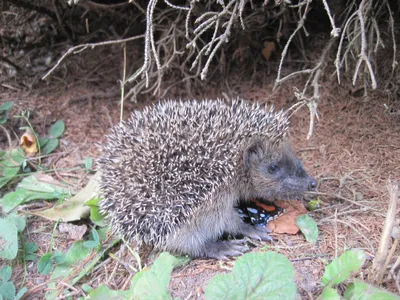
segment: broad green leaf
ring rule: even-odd
[[[18,186],[18,187],[26,189],[26,190],[47,193],[51,193],[58,192],[62,194],[66,194],[70,193],[70,188],[56,180],[52,177],[48,175],[41,173],[36,173],[23,179]]]
[[[38,249],[38,247],[36,243],[34,242],[29,242],[25,244],[25,248],[27,253],[33,253],[37,251]]]
[[[58,139],[54,138],[52,138],[47,142],[43,148],[41,148],[41,152],[43,155],[47,155],[51,153],[57,148],[59,143]]]
[[[58,251],[53,254],[53,258],[56,264],[61,264],[65,262],[66,260],[66,255],[63,253]]]
[[[91,249],[96,247],[100,244],[99,243],[92,240],[90,241],[85,241],[83,245],[84,245],[84,247]]]
[[[13,149],[10,155],[10,151],[4,151],[1,156],[0,159],[0,189],[16,176],[20,169],[21,165],[25,159],[20,149]]]
[[[18,300],[29,290],[25,287],[24,287],[20,289],[15,297],[15,300]]]
[[[40,274],[45,275],[49,274],[52,270],[53,268],[52,253],[47,253],[41,257],[38,263],[38,270]]]
[[[119,300],[130,299],[129,296],[129,291],[119,290],[113,290],[109,289],[106,285],[102,285],[95,289],[91,291],[90,291],[88,295],[91,300],[114,300]]]
[[[7,111],[11,110],[13,106],[13,102],[11,101],[3,103],[0,107],[0,111]]]
[[[0,218],[0,258],[3,259],[9,259],[9,260],[13,259],[17,256],[18,250],[18,230],[15,224],[9,220]]]
[[[3,282],[5,283],[0,283],[0,295],[2,295],[4,299],[14,299],[16,291],[14,284],[11,282]]]
[[[44,138],[40,138],[39,141],[40,148],[43,149],[44,146],[48,143],[50,139],[45,137]]]
[[[52,220],[56,221],[60,219],[64,222],[68,222],[75,221],[79,220],[88,216],[90,212],[90,208],[84,204],[86,201],[95,197],[98,197],[99,189],[99,184],[100,174],[98,171],[89,181],[87,185],[73,197],[65,201],[61,204],[53,207],[47,210],[40,212],[35,212],[35,216],[36,215]]]
[[[323,291],[319,299],[322,300],[339,300],[341,299],[338,293],[335,289],[327,287],[323,290]]]
[[[62,120],[58,120],[55,124],[52,125],[49,131],[49,136],[53,138],[57,138],[61,136],[64,132],[65,128],[65,125],[63,121]]]
[[[15,192],[11,192],[7,194],[1,199],[0,198],[0,203],[2,203],[4,212],[7,213],[11,211],[16,207],[19,205],[35,200],[50,200],[55,199],[55,196],[51,193],[29,191],[23,188],[18,188],[18,186]]]
[[[335,259],[325,268],[325,272],[322,278],[322,284],[330,287],[334,284],[339,284],[345,280],[350,278],[351,273],[357,272],[363,265],[366,259],[366,255],[362,250],[358,249],[352,249],[345,252],[339,257]]]
[[[211,279],[205,291],[205,299],[264,299],[264,298],[281,300],[284,299],[294,299],[296,294],[296,285],[294,279],[294,270],[289,260],[284,256],[280,254],[272,252],[264,253],[249,253],[244,255],[237,260],[230,274],[225,274],[217,275]]]
[[[184,264],[189,260],[186,258],[177,258],[166,252],[162,252],[154,262],[150,270],[144,270],[136,274],[133,279],[129,295],[129,299],[172,299],[168,290],[168,286],[173,268]]]
[[[12,273],[12,268],[9,266],[3,266],[0,270],[0,276],[2,281],[5,282],[10,280]]]
[[[25,260],[28,261],[36,261],[37,259],[37,255],[35,254],[28,254],[25,256]]]
[[[377,299],[382,300],[400,300],[400,296],[396,295],[384,290],[378,288],[361,281],[356,280],[348,286],[344,294],[344,300],[360,300],[358,299],[366,300],[373,300]]]
[[[305,214],[298,217],[296,223],[304,235],[307,241],[313,244],[317,243],[318,235],[318,228],[316,222],[306,214]]]
[[[11,192],[5,195],[0,201],[2,203],[4,212],[8,212],[12,210],[16,207],[21,204],[27,203],[34,200],[46,200],[57,199],[56,195],[63,194],[70,194],[71,190],[48,175],[40,173],[35,173],[25,178],[18,184],[15,192]]]
[[[14,223],[17,228],[19,232],[23,232],[25,228],[26,224],[26,221],[24,217],[16,215],[17,214],[12,214],[8,215],[7,218],[5,218]]]

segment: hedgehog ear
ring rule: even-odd
[[[257,164],[258,163],[262,160],[263,154],[263,145],[261,141],[258,140],[253,142],[245,149],[243,156],[244,164],[246,170],[250,169],[253,164]]]

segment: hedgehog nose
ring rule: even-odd
[[[309,183],[308,188],[309,191],[315,191],[317,187],[317,182],[316,180],[312,178]]]

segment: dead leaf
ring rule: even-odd
[[[273,203],[284,209],[285,209],[285,213],[281,216],[275,220],[270,221],[267,226],[272,232],[276,233],[280,233],[297,234],[299,228],[296,224],[297,217],[304,214],[308,212],[304,205],[301,201],[288,201],[280,200]]]
[[[264,45],[264,48],[262,50],[262,54],[266,60],[267,61],[269,61],[271,57],[272,54],[276,52],[276,45],[274,41],[265,41],[263,45]]]
[[[67,233],[69,238],[75,241],[82,240],[83,236],[86,232],[87,231],[87,227],[86,225],[82,225],[80,226],[68,223],[60,223],[58,227],[59,232],[62,233]]]
[[[27,156],[31,156],[37,153],[38,151],[37,141],[34,134],[29,130],[28,130],[21,136],[20,143],[20,144],[23,148]]]

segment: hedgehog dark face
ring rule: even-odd
[[[278,199],[288,199],[298,198],[304,191],[315,191],[317,183],[314,178],[307,174],[301,162],[296,156],[294,152],[287,143],[283,143],[279,146],[270,146],[266,145],[260,141],[255,141],[244,151],[244,164],[250,178],[250,196],[258,198],[271,200]]]

